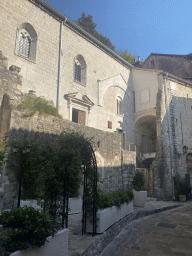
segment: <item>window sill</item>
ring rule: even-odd
[[[35,64],[36,64],[36,62],[31,60],[31,59],[28,58],[23,56],[24,55],[21,55],[17,53],[15,53],[15,55],[24,59]]]
[[[78,80],[74,80],[74,82],[83,86],[86,87],[86,85],[82,84],[83,83],[76,81]]]

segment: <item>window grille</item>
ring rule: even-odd
[[[23,56],[28,58],[29,57],[30,47],[30,37],[28,36],[25,37],[22,32],[21,34],[20,32],[19,36],[18,45],[18,54],[22,55]]]
[[[74,77],[76,81],[81,82],[81,65],[79,63],[75,62],[75,77]]]

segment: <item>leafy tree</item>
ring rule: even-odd
[[[93,34],[95,31],[95,29],[97,25],[93,20],[93,16],[89,14],[87,17],[86,15],[83,11],[82,16],[83,17],[78,18],[78,19],[76,23],[89,33],[93,35]]]
[[[124,51],[121,49],[120,48],[119,55],[123,58],[128,62],[132,64],[136,61],[136,53],[134,54],[132,54],[129,52],[128,51],[126,48]]]
[[[98,40],[108,47],[109,48],[114,51],[115,51],[115,47],[111,42],[109,38],[103,36],[103,35],[96,31],[96,29],[95,29],[97,25],[93,20],[93,16],[89,14],[88,16],[83,12],[81,17],[76,21],[77,26],[78,25],[93,36]]]

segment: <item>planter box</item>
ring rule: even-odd
[[[134,206],[143,207],[145,206],[145,204],[147,197],[147,191],[133,191],[134,195]]]
[[[119,208],[115,206],[103,210],[99,210],[97,213],[97,233],[102,233],[108,228],[119,220],[121,219],[130,213],[133,212],[133,201],[128,204],[124,203],[126,204],[121,205],[121,208]],[[87,225],[87,232],[92,232],[92,225],[93,224],[89,223]]]
[[[17,251],[9,255],[12,256],[51,256],[55,255],[60,256],[68,256],[68,236],[69,234],[68,229],[64,229],[64,230],[57,232],[54,237],[51,236],[47,238],[48,242],[44,243],[46,244],[40,247],[41,248],[36,248],[25,250]]]

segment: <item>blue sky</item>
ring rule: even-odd
[[[96,0],[45,0],[53,7],[72,20],[77,20],[85,11],[86,15],[91,14],[95,23],[97,24],[96,30],[100,33],[109,38],[115,47],[117,52],[122,48],[123,50],[126,48],[132,53],[141,56],[141,60],[145,60],[151,53],[176,54],[188,54],[192,52],[192,17],[191,13],[192,7],[192,0]]]

